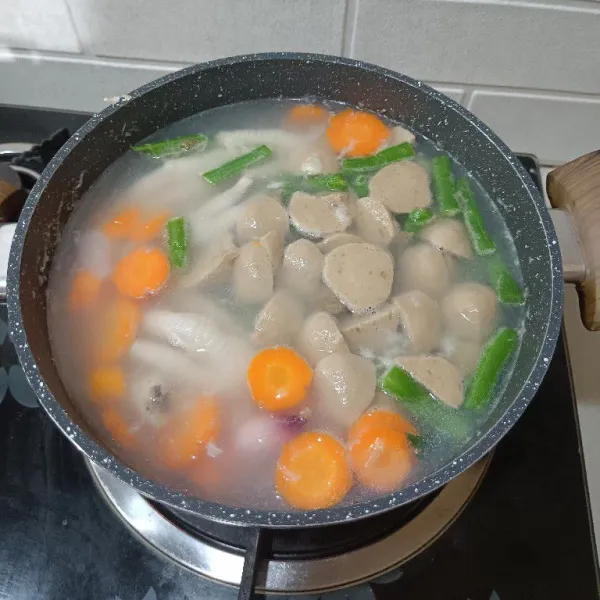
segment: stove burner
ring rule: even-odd
[[[267,530],[267,544],[272,549],[259,564],[255,591],[266,593],[322,593],[348,587],[377,578],[393,570],[420,552],[438,538],[460,514],[476,491],[491,461],[488,455],[433,495],[396,510],[359,521],[335,526],[305,529]],[[186,513],[153,503],[94,463],[86,461],[93,479],[109,506],[140,540],[160,554],[204,577],[228,585],[239,586],[242,578],[245,550],[253,538],[253,530],[205,520],[191,513]]]

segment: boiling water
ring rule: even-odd
[[[76,406],[104,443],[127,463],[150,478],[194,495],[235,505],[273,509],[287,509],[274,487],[274,469],[283,444],[301,431],[328,431],[343,442],[344,428],[305,409],[303,413],[265,421],[264,412],[254,404],[246,383],[247,349],[256,352],[249,340],[254,320],[262,306],[236,300],[229,283],[198,289],[182,289],[175,274],[161,293],[139,302],[145,312],[153,310],[194,313],[227,322],[225,329],[244,341],[234,352],[224,345],[222,360],[210,363],[210,384],[223,383],[220,397],[222,418],[221,435],[208,448],[212,465],[201,478],[165,466],[156,452],[157,435],[167,418],[160,407],[151,415],[126,395],[123,409],[132,444],[113,439],[101,418],[106,407],[90,398],[88,373],[105,306],[115,298],[115,289],[108,284],[102,286],[95,313],[72,313],[67,304],[74,273],[83,266],[102,276],[108,275],[116,260],[130,249],[126,243],[112,247],[98,232],[98,227],[125,206],[136,205],[148,210],[167,209],[171,215],[191,215],[206,202],[232,185],[230,181],[212,188],[202,180],[199,174],[234,157],[238,152],[225,151],[189,156],[165,162],[129,151],[97,180],[67,225],[54,263],[49,289],[48,317],[51,341],[58,370]],[[262,101],[236,104],[204,112],[159,131],[149,141],[202,132],[210,138],[221,130],[279,128],[292,102]],[[123,362],[130,396],[136,383],[168,382],[183,403],[203,389],[193,373],[185,372],[193,360],[202,365],[202,358],[172,347],[172,354],[157,353],[155,365],[141,365],[126,356]],[[403,485],[409,485],[459,455],[462,445],[453,444],[444,434],[415,422],[425,439],[426,450]],[[475,181],[471,182],[478,204],[501,255],[519,281],[521,277],[512,239],[492,200]],[[263,192],[278,194],[272,185],[275,176],[285,170],[285,165],[278,160],[252,170],[251,175],[263,177],[245,198]],[[455,281],[486,282],[484,265],[480,259],[459,262]],[[522,330],[524,309],[499,307],[497,326],[506,325]],[[417,161],[429,171],[431,157],[440,153],[430,141],[418,136],[416,143]],[[347,505],[379,494],[356,483],[343,502]],[[486,417],[464,412],[469,417],[473,436]],[[449,352],[454,341],[446,335],[439,343],[438,353]],[[393,356],[374,356],[380,374]],[[315,309],[314,299],[303,299],[307,313]],[[468,174],[461,165],[453,164],[456,177]],[[290,229],[286,244],[300,236]],[[304,407],[320,401],[309,394]],[[161,339],[162,348],[174,339]]]

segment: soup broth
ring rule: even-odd
[[[467,172],[423,137],[385,119],[331,103],[312,104],[305,100],[248,102],[209,110],[163,129],[116,161],[95,183],[66,227],[53,267],[48,294],[50,338],[58,370],[77,407],[105,444],[127,463],[150,478],[196,497],[251,508],[308,510],[352,503],[409,486],[459,455],[489,414],[510,372],[522,335],[525,295],[514,245],[493,201]]]

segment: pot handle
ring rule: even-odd
[[[551,171],[547,177],[546,187],[551,206],[564,210],[569,215],[578,240],[585,264],[585,271],[576,283],[579,295],[582,321],[587,329],[593,331],[600,330],[600,150],[583,156]]]

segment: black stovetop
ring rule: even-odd
[[[565,347],[561,337],[547,375],[530,407],[496,449],[489,469],[475,495],[460,516],[439,539],[397,571],[369,585],[323,596],[328,599],[366,600],[429,599],[452,600],[599,599],[596,554],[576,414]],[[82,458],[69,441],[51,424],[24,380],[6,331],[6,306],[0,305],[0,598],[12,600],[230,600],[236,598],[236,591],[207,581],[158,556],[130,534],[98,494]],[[62,125],[59,113],[46,113],[44,137]],[[0,106],[0,141],[8,141],[2,131],[4,112]],[[23,110],[33,121],[39,123],[42,117],[29,110]]]

